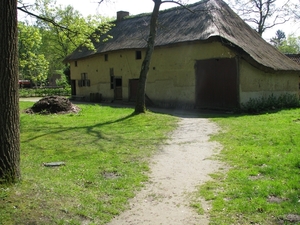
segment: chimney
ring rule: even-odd
[[[121,20],[125,18],[123,17],[129,16],[129,12],[125,11],[118,11],[117,14],[117,21],[121,21]]]

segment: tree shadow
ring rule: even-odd
[[[164,114],[173,116],[181,118],[231,118],[235,118],[247,116],[258,116],[266,114],[274,114],[286,109],[285,108],[281,109],[275,109],[266,111],[256,112],[255,113],[251,112],[245,112],[238,110],[224,110],[202,109],[187,109],[175,108],[171,109],[167,108],[149,108],[149,110],[155,113]]]
[[[181,118],[225,118],[236,117],[245,116],[246,114],[235,113],[231,111],[221,110],[201,109],[180,109],[173,108],[175,109],[157,108],[150,108],[151,112],[162,114],[169,115]]]
[[[100,131],[95,131],[94,128],[113,124],[117,123],[122,122],[131,118],[137,115],[138,114],[132,113],[124,117],[120,118],[116,120],[109,121],[88,126],[81,126],[69,127],[64,129],[60,128],[53,128],[56,130],[48,132],[44,134],[38,135],[27,139],[27,140],[21,142],[27,143],[25,142],[30,142],[39,138],[41,138],[51,134],[57,134],[69,131],[76,130],[85,129],[87,134],[94,134],[92,135],[99,139],[103,139],[103,136]]]

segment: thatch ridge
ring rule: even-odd
[[[204,41],[214,37],[219,37],[225,40],[223,44],[228,43],[232,49],[243,50],[246,59],[250,59],[260,66],[270,69],[275,70],[299,71],[300,69],[298,65],[276,49],[259,36],[259,34],[255,31],[236,14],[226,3],[221,0],[205,0],[187,6],[189,10],[183,7],[176,7],[161,11],[159,15],[158,23],[157,36],[155,42],[155,47],[171,45],[181,43],[197,41]],[[130,16],[121,21],[115,21],[116,25],[107,33],[114,37],[106,42],[95,43],[96,52],[87,49],[83,47],[79,48],[66,58],[65,61],[71,61],[107,52],[128,49],[142,49],[146,48],[151,13],[147,14],[141,14],[132,17]]]

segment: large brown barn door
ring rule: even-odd
[[[114,92],[114,99],[117,100],[122,100],[122,77],[114,77],[114,85],[115,83]]]
[[[238,107],[238,82],[237,67],[237,63],[235,58],[228,58],[224,59],[210,59],[197,61],[195,66],[196,72],[196,107],[199,108],[224,109],[232,109]]]
[[[129,101],[135,102],[136,100],[138,88],[139,79],[130,79],[129,82]]]

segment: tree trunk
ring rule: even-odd
[[[148,39],[146,52],[145,57],[142,64],[139,80],[138,91],[135,109],[135,113],[144,113],[146,112],[145,99],[146,85],[147,77],[151,60],[152,54],[153,53],[156,34],[157,26],[157,22],[159,11],[160,6],[162,2],[161,0],[154,0],[154,8],[151,16],[150,27],[150,31]]]
[[[0,183],[9,183],[16,182],[20,177],[20,150],[19,105],[18,74],[17,45],[17,0],[0,0],[0,57]]]

